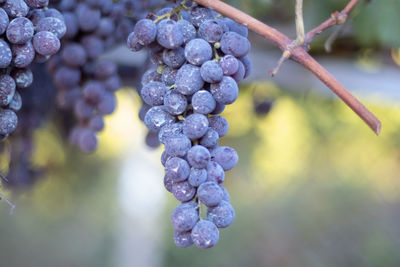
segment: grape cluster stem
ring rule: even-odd
[[[290,53],[284,54],[280,61],[285,61],[285,56],[297,62],[310,71],[341,99],[378,135],[380,134],[382,125],[379,119],[372,113],[353,95],[329,72],[321,65],[308,53],[309,45],[313,38],[325,30],[335,25],[341,24],[345,22],[349,14],[354,8],[358,4],[359,0],[351,0],[341,12],[336,12],[328,19],[305,35],[304,44],[295,46],[290,49]],[[283,52],[287,51],[289,47],[293,46],[294,41],[284,34],[276,29],[237,9],[219,0],[193,0],[199,4],[211,8],[225,16],[230,18],[244,25],[258,34],[271,41],[280,48]]]

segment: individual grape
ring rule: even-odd
[[[34,60],[35,54],[35,50],[31,42],[30,41],[26,43],[21,45],[12,45],[11,48],[12,54],[13,56],[12,63],[15,67],[20,68],[25,68],[29,66],[32,62]]]
[[[162,106],[154,106],[146,113],[145,117],[144,122],[148,129],[155,132],[159,131],[164,125],[175,122],[174,121],[174,117],[167,112]]]
[[[105,80],[104,83],[106,90],[108,90],[110,92],[115,92],[121,88],[122,84],[121,79],[118,74],[119,73],[116,73]]]
[[[43,8],[48,6],[49,2],[49,0],[24,0],[27,5],[31,8],[34,9],[38,9]]]
[[[186,203],[182,203],[177,206],[172,213],[171,218],[171,222],[174,229],[182,232],[191,230],[195,225],[199,219],[199,214],[197,209],[196,208],[197,204],[194,202],[190,202]]]
[[[192,239],[194,244],[198,247],[202,249],[205,249],[210,248],[216,245],[219,239],[219,231],[217,227],[211,222],[207,220],[200,220],[193,228],[191,234]]]
[[[132,33],[130,33],[127,39],[127,47],[131,50],[135,52],[140,51],[144,46],[140,43],[138,38],[133,31]]]
[[[24,68],[20,69],[18,68],[16,68],[12,70],[11,75],[15,82],[17,88],[26,88],[30,86],[33,82],[33,75],[32,71],[28,68]]]
[[[196,194],[196,188],[195,188],[188,183],[188,181],[182,181],[184,182],[174,183],[172,185],[172,190],[171,188],[172,193],[176,199],[182,202],[186,202],[192,200]]]
[[[229,76],[235,74],[238,70],[239,66],[239,62],[238,61],[234,56],[230,55],[225,55],[224,58],[223,56],[219,62],[220,67],[222,68],[223,72],[224,75]]]
[[[166,92],[163,102],[164,102],[164,106],[169,113],[173,115],[177,115],[181,114],[185,112],[188,104],[187,101],[186,97],[179,93],[174,90],[173,90]]]
[[[235,32],[244,37],[247,38],[248,34],[248,30],[245,26],[240,24],[233,20],[229,18],[223,18],[224,22],[226,23],[229,28],[229,29],[231,32]]]
[[[86,153],[92,153],[97,149],[98,145],[98,141],[96,135],[94,131],[89,129],[85,129],[81,131],[80,132],[78,141],[78,145],[81,150],[82,151]]]
[[[92,117],[92,116],[94,112],[94,106],[88,103],[82,98],[81,98],[77,100],[74,106],[74,113],[77,118],[81,120],[86,120]]]
[[[157,27],[155,23],[152,20],[148,19],[140,19],[136,24],[134,28],[134,32],[138,39],[140,44],[144,46],[148,45],[154,41],[157,35]]]
[[[211,153],[211,159],[219,164],[225,170],[223,171],[227,171],[233,168],[237,163],[239,158],[237,152],[232,148],[226,146],[222,146],[214,149]]]
[[[113,93],[106,91],[105,91],[100,101],[96,106],[97,110],[98,113],[102,115],[108,115],[112,114],[115,110],[117,105],[117,101],[115,96]]]
[[[218,21],[213,19],[211,20],[207,20],[202,23],[199,28],[198,32],[200,37],[205,40],[211,43],[219,42],[220,41],[223,34],[224,34],[224,30],[220,23],[216,22]]]
[[[238,61],[239,65],[238,71],[231,76],[236,82],[237,83],[241,82],[244,78],[245,74],[245,69],[243,64],[240,60]]]
[[[64,90],[60,90],[57,94],[57,104],[60,109],[64,109],[65,110],[73,108],[75,102],[81,97],[81,93],[79,88],[72,88],[74,89]]]
[[[211,128],[209,128],[205,134],[200,140],[200,145],[201,145],[207,148],[212,148],[216,147],[218,143],[219,137],[218,133],[213,129]]]
[[[0,135],[5,136],[7,136],[13,132],[14,132],[17,126],[18,122],[18,118],[14,111],[13,111],[9,109],[1,109],[0,112]]]
[[[164,151],[163,150],[161,157],[161,162],[165,168],[165,165],[168,160],[168,159],[173,158],[169,155]],[[168,179],[170,179],[170,177],[165,178]]]
[[[2,7],[6,12],[10,18],[24,17],[28,14],[29,10],[29,8],[24,1],[25,0],[6,0]]]
[[[165,150],[168,155],[177,157],[181,157],[185,156],[191,147],[191,142],[187,136],[182,134],[180,135],[172,136],[166,139],[166,140],[164,144],[165,146]]]
[[[170,67],[166,67],[163,72],[161,76],[161,80],[167,86],[171,86],[175,84],[176,83],[176,79],[178,71],[177,69],[174,69]]]
[[[159,22],[157,26],[157,40],[159,44],[168,49],[174,49],[179,47],[183,44],[184,40],[183,34],[180,27],[176,24],[176,22],[170,19],[166,19]]]
[[[112,35],[115,30],[115,25],[112,19],[106,17],[102,17],[98,26],[95,33],[99,36],[102,37],[107,37],[111,35]]]
[[[157,69],[148,69],[143,75],[141,81],[142,86],[144,86],[149,83],[152,82],[161,82],[161,74],[157,72]]]
[[[5,33],[6,30],[8,26],[9,22],[9,18],[7,14],[2,7],[1,9],[0,7],[0,35],[4,33]]]
[[[98,115],[96,115],[91,118],[90,119],[88,123],[88,127],[94,131],[99,132],[103,130],[105,125],[104,126],[104,121],[102,116]]]
[[[47,31],[53,33],[59,39],[61,39],[65,34],[67,30],[64,20],[61,20],[57,18],[53,17],[45,17],[40,20],[37,24],[36,29],[37,32],[43,31]]]
[[[71,39],[75,37],[78,34],[79,30],[79,24],[77,18],[75,14],[70,12],[66,12],[62,14],[64,15],[64,20],[66,27],[66,32],[64,36],[65,37],[69,39]]]
[[[224,76],[221,82],[217,83],[211,84],[210,89],[211,93],[217,102],[218,102],[225,105],[232,104],[238,97],[239,93],[239,89],[237,84],[234,79],[228,76]]]
[[[219,228],[225,228],[232,224],[235,218],[235,212],[232,206],[229,202],[222,200],[217,207],[208,208],[207,213],[207,219],[212,222]]]
[[[223,201],[230,202],[230,196],[227,190],[221,185],[220,186],[220,187],[222,190],[224,194]]]
[[[72,88],[77,87],[79,83],[81,80],[81,73],[79,69],[62,66],[55,72],[54,77],[54,82],[58,87],[65,88]]]
[[[208,60],[210,61],[206,61],[201,67],[200,70],[202,78],[205,82],[210,83],[215,83],[220,82],[223,78],[224,74],[222,69],[219,64],[216,61],[212,60]]]
[[[198,188],[198,192],[197,192],[199,200],[205,205],[208,207],[211,207],[216,206],[221,202],[224,195],[222,190],[217,183],[213,182],[206,182],[201,184]]]
[[[66,45],[63,48],[61,55],[64,63],[71,67],[78,67],[82,66],[86,63],[87,59],[87,55],[85,50],[80,44],[76,43],[70,43]]]
[[[197,187],[203,183],[207,181],[207,172],[205,169],[201,169],[191,168],[190,174],[188,180],[189,184],[195,187]]]
[[[142,88],[141,92],[141,96],[144,102],[149,105],[152,106],[162,105],[164,102],[164,97],[166,93],[167,89],[165,85],[163,83],[159,82],[149,82]]]
[[[172,179],[169,176],[165,175],[164,176],[164,186],[167,191],[171,193],[172,193],[172,187],[174,183]]]
[[[206,168],[211,156],[207,148],[204,147],[200,145],[195,145],[188,151],[187,156],[188,161],[191,167],[197,168],[199,169]]]
[[[213,97],[208,91],[204,90],[201,90],[197,92],[192,96],[192,104],[193,108],[197,113],[204,114],[208,114],[212,112],[215,108],[216,106],[216,102]]]
[[[100,56],[104,51],[104,45],[103,41],[99,38],[93,35],[86,35],[81,39],[81,43],[85,49],[87,54],[88,58],[93,59],[94,59]]]
[[[10,101],[9,107],[10,109],[16,112],[20,110],[22,106],[22,99],[20,94],[16,91],[13,97],[11,103]]]
[[[247,57],[249,56],[245,56],[245,57],[240,58],[240,60],[242,63],[244,67],[245,71],[244,79],[245,78],[246,78],[251,74],[252,70],[252,64],[249,58]]]
[[[220,165],[214,161],[209,161],[207,165],[207,170],[206,168],[207,174],[207,181],[209,182],[213,182],[218,184],[222,184],[224,182],[225,178],[225,174],[224,170],[221,165]]]
[[[85,32],[90,32],[95,30],[99,24],[100,22],[101,17],[101,13],[99,9],[92,8],[87,5],[84,3],[80,3],[76,9],[76,14],[79,25],[81,30]]]
[[[190,247],[193,243],[191,236],[191,231],[180,232],[175,230],[174,235],[174,242],[176,246],[183,248]]]
[[[56,18],[64,22],[64,17],[62,13],[58,10],[54,8],[47,8],[44,10],[45,16],[46,17],[51,17]]]
[[[189,138],[193,140],[201,138],[207,132],[209,124],[207,117],[201,114],[192,114],[187,117],[183,123],[183,133]]]
[[[160,144],[160,140],[159,142],[157,133],[153,132],[149,132],[146,134],[145,141],[146,145],[151,148],[157,148]]]
[[[2,39],[0,39],[0,68],[5,68],[9,66],[11,62],[12,58],[12,52],[7,42],[6,42]]]
[[[104,85],[100,82],[94,80],[90,81],[89,81],[84,85],[83,90],[83,96],[87,102],[93,104],[93,105],[98,104],[101,100],[102,102],[105,93],[105,89]]]
[[[185,58],[184,49],[181,47],[174,49],[165,49],[162,54],[163,62],[168,66],[172,68],[179,68],[184,64],[186,60]]]
[[[209,113],[212,115],[216,115],[220,114],[224,111],[226,106],[223,104],[217,102],[216,105],[216,107],[213,112]]]
[[[199,39],[194,39],[188,42],[185,47],[184,53],[187,61],[192,64],[198,66],[200,66],[207,61],[211,59],[213,54],[211,45],[206,41],[198,38]]]
[[[185,20],[180,20],[176,23],[180,28],[183,35],[184,43],[185,44],[186,44],[193,39],[196,38],[196,30],[195,28],[189,21]]]
[[[190,173],[190,169],[189,165],[186,160],[177,157],[173,157],[168,160],[165,165],[165,171],[166,175],[170,177],[174,182],[181,182],[187,179]]]
[[[60,47],[60,41],[53,33],[46,31],[43,31],[36,33],[33,38],[33,46],[36,52],[44,56],[53,55],[59,51]]]
[[[190,21],[195,27],[199,27],[204,21],[209,20],[214,18],[210,9],[198,6],[197,6],[190,10]]]
[[[94,63],[94,74],[95,78],[102,80],[104,80],[108,78],[117,73],[117,65],[113,62],[109,60],[100,60]]]
[[[14,80],[11,76],[3,74],[4,75],[0,75],[0,106],[2,106],[3,107],[8,105],[12,100],[15,93],[16,87],[15,81]]]
[[[179,123],[174,123],[168,124],[162,127],[159,132],[158,135],[158,139],[159,139],[161,143],[165,143],[167,139],[167,138],[181,134],[182,134],[183,127],[182,123],[178,122]]]
[[[150,51],[150,60],[152,64],[159,66],[164,65],[163,56],[163,51]]]
[[[204,82],[201,76],[200,69],[199,67],[189,64],[185,64],[179,69],[177,74],[176,77],[176,88],[181,94],[186,95],[191,95],[193,94],[202,88],[204,84]]]
[[[248,40],[244,37],[235,32],[226,32],[228,33],[224,33],[222,37],[220,42],[221,44],[221,49],[225,54],[232,55],[236,57],[242,57],[247,55],[250,50],[250,44]]]
[[[7,38],[11,43],[16,44],[23,44],[32,39],[34,32],[34,27],[31,21],[28,19],[24,17],[21,17],[11,20],[7,28],[6,33]]]

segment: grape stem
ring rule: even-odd
[[[206,7],[213,9],[221,14],[234,20],[267,39],[272,41],[276,45],[284,52],[288,50],[291,52],[288,57],[302,65],[317,77],[331,90],[349,106],[376,134],[380,134],[382,125],[378,118],[373,114],[361,103],[336,79],[307,52],[309,44],[313,39],[317,35],[328,28],[335,25],[341,24],[345,22],[349,14],[360,0],[351,0],[342,11],[333,13],[331,17],[320,25],[315,28],[305,35],[304,45],[298,46],[293,46],[294,41],[284,34],[276,29],[267,25],[253,17],[219,0],[193,0],[197,3]]]
[[[15,205],[10,201],[2,194],[0,192],[0,200],[3,199],[10,207],[10,209],[9,214],[12,215],[15,209],[16,205]]]

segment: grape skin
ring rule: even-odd
[[[186,95],[191,95],[193,94],[202,88],[204,84],[204,81],[201,76],[200,69],[199,67],[189,64],[185,64],[178,70],[176,78],[176,88],[181,94]]]
[[[212,160],[216,162],[220,165],[221,165],[225,172],[231,169],[237,164],[238,160],[238,155],[236,151],[232,148],[225,146],[221,146],[223,147],[218,147],[213,150],[212,149],[211,156]]]
[[[191,148],[188,152],[187,157],[189,163],[191,167],[197,168],[199,169],[206,168],[211,156],[210,153],[207,148],[204,147],[200,145],[196,145]]]
[[[209,124],[207,117],[201,114],[190,114],[186,119],[183,124],[183,133],[189,138],[193,140],[201,138],[207,132]]]
[[[204,81],[210,83],[216,83],[220,82],[223,78],[224,74],[222,69],[219,64],[215,61],[213,60],[209,60],[211,61],[207,61],[203,64],[202,65],[200,69],[201,75]]]
[[[47,56],[53,55],[59,51],[60,47],[60,41],[53,33],[46,31],[42,31],[37,33],[36,33],[33,38],[33,46],[36,52],[42,55]]]
[[[192,239],[194,244],[198,247],[202,249],[205,249],[210,248],[216,245],[219,239],[219,233],[218,229],[212,222],[205,220],[200,220],[193,228],[191,234]]]
[[[224,195],[222,190],[217,183],[213,182],[205,182],[198,187],[198,192],[197,192],[199,200],[200,201],[205,205],[209,207],[217,206],[222,200]]]
[[[207,213],[207,219],[212,222],[219,228],[225,228],[232,224],[234,220],[235,216],[235,212],[232,206],[229,202],[222,200],[217,207],[208,208]]]
[[[239,93],[239,89],[235,80],[232,78],[228,76],[224,76],[221,82],[217,83],[211,84],[210,89],[211,92],[216,101],[222,104],[227,105],[231,104],[237,100]]]
[[[207,91],[205,90],[201,90],[197,92],[192,96],[192,104],[193,108],[197,113],[204,114],[208,114],[212,112],[214,110],[216,106],[216,102],[212,95]]]
[[[175,230],[182,232],[191,230],[195,225],[197,223],[199,216],[197,209],[196,211],[196,206],[197,206],[195,202],[187,202],[189,203],[184,203],[180,204],[176,207],[172,213],[171,218],[171,223]]]
[[[16,18],[11,21],[10,22],[7,28],[6,33],[7,38],[11,43],[16,44],[23,44],[30,40],[33,36],[34,32],[34,27],[31,21],[28,19],[24,17],[19,17],[21,18]]]
[[[2,39],[0,39],[0,68],[5,68],[9,66],[11,62],[12,58],[12,52],[8,44]]]
[[[169,177],[175,182],[181,182],[187,179],[190,173],[190,168],[188,163],[183,159],[177,157],[173,157],[168,160],[165,165],[165,175]]]
[[[184,52],[186,60],[190,63],[197,66],[201,66],[204,63],[212,58],[212,49],[209,43],[202,39],[193,39],[186,44]]]

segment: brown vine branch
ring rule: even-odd
[[[381,130],[381,122],[342,85],[323,67],[314,59],[312,58],[302,46],[298,46],[290,50],[290,58],[304,66],[317,77],[340,98],[341,98],[378,136]],[[294,41],[276,29],[267,25],[247,14],[219,0],[193,0],[201,5],[211,8],[225,16],[234,20],[267,39],[271,40],[275,44],[284,52],[288,50],[289,47]],[[311,39],[321,31],[331,26],[338,24],[344,16],[347,18],[347,14],[352,10],[359,1],[357,0],[351,0],[342,12],[340,12],[341,16],[331,18],[326,21],[306,35],[306,41]]]
[[[346,22],[347,19],[349,14],[359,2],[359,0],[351,0],[341,12],[336,11],[332,14],[330,18],[325,21],[307,33],[305,39],[305,47],[309,47],[308,46],[315,37],[327,29],[331,27],[336,25],[340,25]]]

